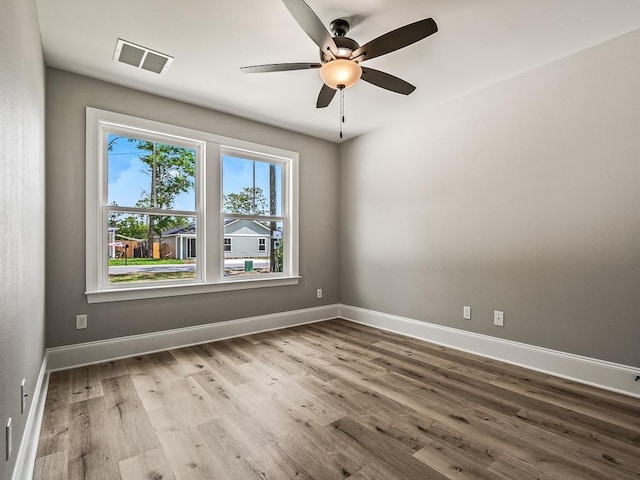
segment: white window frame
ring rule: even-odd
[[[299,153],[191,129],[94,108],[86,107],[86,288],[87,302],[94,303],[151,298],[299,284]],[[107,233],[107,170],[106,135],[116,130],[131,135],[137,132],[144,138],[157,138],[163,142],[197,148],[196,183],[197,264],[196,279],[128,284],[108,284]],[[224,277],[224,215],[222,211],[222,151],[234,150],[244,157],[279,163],[283,168],[282,195],[283,200],[282,213],[285,226],[286,246],[284,272],[242,277]]]
[[[258,238],[258,251],[260,252],[264,251],[265,253],[267,250],[267,238]]]
[[[223,240],[223,248],[224,252],[232,252],[233,250],[233,242],[231,237],[224,237]],[[228,245],[229,249],[227,250],[226,248]],[[227,242],[228,239],[228,244]]]

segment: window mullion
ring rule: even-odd
[[[222,210],[221,199],[221,165],[220,144],[206,142],[206,154],[202,165],[204,184],[202,203],[201,214],[207,217],[206,222],[203,217],[202,225],[205,225],[200,250],[205,257],[204,266],[204,280],[208,283],[220,281],[222,274],[222,266],[223,250],[222,243],[223,221],[220,214]]]

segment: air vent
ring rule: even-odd
[[[173,61],[173,57],[167,55],[132,43],[118,38],[113,60],[117,61],[159,74],[165,72]]]

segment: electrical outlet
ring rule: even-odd
[[[504,312],[500,311],[494,311],[494,325],[497,326],[504,327]]]
[[[471,307],[469,306],[464,306],[463,309],[463,318],[467,320],[470,320],[471,318]]]
[[[322,298],[323,296],[323,291],[320,287],[318,290],[317,288],[317,298]]]
[[[88,324],[88,321],[87,314],[82,314],[80,315],[76,315],[76,329],[86,329]]]
[[[24,414],[26,410],[26,399],[28,395],[26,392],[26,381],[27,380],[23,379],[20,386],[21,407],[21,414]]]
[[[12,420],[13,419],[9,418],[6,426],[5,433],[6,457],[6,461],[9,461],[11,457],[12,451]]]

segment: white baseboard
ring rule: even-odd
[[[47,349],[49,371],[61,370],[123,358],[205,343],[230,338],[327,320],[339,317],[339,306],[336,304],[319,307],[292,311],[209,324],[91,342]]]
[[[46,395],[48,386],[48,354],[45,352],[39,374],[35,385],[23,436],[16,459],[12,480],[31,480],[36,457],[46,399]]]
[[[633,367],[549,349],[438,325],[351,306],[340,305],[340,317],[347,320],[465,351],[589,385],[640,398],[640,381],[634,381],[640,373],[640,368]]]

